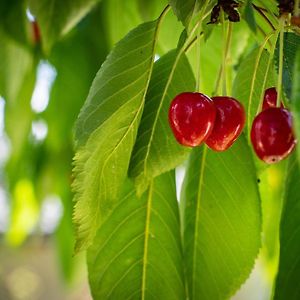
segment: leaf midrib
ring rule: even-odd
[[[141,299],[145,300],[146,282],[147,269],[148,257],[148,247],[150,226],[151,210],[152,205],[153,187],[153,182],[151,182],[148,192],[147,203],[146,221],[145,224],[145,235],[144,246],[143,265],[142,276]]]
[[[200,216],[200,204],[202,192],[203,183],[205,166],[207,151],[207,147],[203,145],[203,150],[201,162],[201,167],[198,186],[197,195],[196,211],[195,224],[194,242],[193,249],[193,262],[192,283],[192,299],[195,299],[195,292],[196,272],[196,265],[197,251],[196,251],[199,232],[198,231],[199,227],[198,224]]]

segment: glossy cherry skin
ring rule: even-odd
[[[273,107],[274,108],[269,108],[263,111],[257,115],[253,122],[251,132],[251,141],[255,152],[260,159],[269,164],[275,163],[285,158],[289,155],[296,145],[296,141],[293,134],[292,125],[292,118],[291,113],[287,110],[283,108]]]
[[[275,87],[271,87],[271,88],[266,89],[264,95],[262,110],[264,110],[271,107],[276,107],[277,99],[277,92]],[[282,101],[281,104],[281,108],[283,108],[284,107]]]
[[[212,97],[212,99],[216,108],[216,117],[214,126],[212,132],[206,141],[207,146],[215,151],[225,151],[231,146],[241,133],[244,127],[245,123],[245,111],[241,103],[232,97],[222,96]]]
[[[169,123],[176,139],[181,145],[192,147],[198,146],[207,139],[211,132],[213,127],[216,115],[216,110],[212,100],[207,96],[200,93],[185,92],[176,96],[172,101],[169,110]]]

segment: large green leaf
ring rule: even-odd
[[[63,0],[65,1],[57,0],[29,0],[29,5],[32,12],[37,19],[39,25],[41,30],[42,40],[45,51],[49,52],[53,44],[61,37],[73,28],[78,22],[82,18],[88,13],[95,3],[96,3],[100,0]]]
[[[292,100],[291,98],[291,109],[293,114],[294,122],[294,127],[296,136],[299,142],[300,140],[300,50],[298,50],[295,62],[293,77]],[[300,149],[299,144],[297,148],[298,154],[298,160],[300,163]]]
[[[188,164],[182,192],[182,200],[184,240],[184,253],[187,271],[187,277],[189,292],[189,299],[218,300],[223,300],[228,298],[236,291],[249,275],[260,247],[261,217],[259,196],[257,187],[255,170],[250,150],[243,136],[228,151],[221,153],[215,153],[204,147],[194,149]]]
[[[269,87],[274,86],[273,69],[273,65],[271,62],[268,69],[269,53],[265,50],[263,50],[260,56],[260,50],[261,49],[257,48],[252,50],[250,54],[242,61],[240,65],[235,79],[233,85],[233,89],[232,93],[234,97],[244,104],[246,112],[246,124],[245,129],[248,135],[249,134],[251,127],[252,122],[258,112],[258,110],[265,88]]]
[[[294,300],[298,300],[300,296],[300,288],[299,284],[300,270],[300,262],[299,258],[300,248],[300,225],[299,221],[300,215],[300,196],[299,192],[300,180],[300,175],[299,164],[294,156],[290,161],[287,176],[287,181],[284,206],[282,216],[280,228],[280,255],[279,268],[276,283],[274,299],[277,300],[285,299]]]
[[[113,205],[117,198],[124,180],[126,178],[129,161],[143,109],[145,96],[150,79],[153,65],[158,29],[161,18],[155,21],[142,24],[132,31],[116,45],[102,66],[93,83],[88,97],[82,109],[78,119],[76,128],[77,152],[75,156],[75,176],[74,187],[76,191],[75,200],[76,204],[75,209],[74,220],[77,227],[77,244],[76,249],[82,249],[90,244],[101,222]]]
[[[152,178],[172,169],[184,161],[188,152],[188,149],[178,144],[172,133],[168,123],[168,112],[171,100],[178,94],[185,91],[192,91],[195,86],[195,80],[187,59],[183,54],[180,58],[177,50],[173,50],[164,56],[155,63],[153,72],[146,98],[145,107],[131,161],[129,175],[135,178],[136,183],[139,194],[145,190]]]
[[[295,33],[290,32],[286,32],[284,35],[283,54],[283,86],[284,90],[289,98],[291,97],[293,77],[294,68],[296,56],[297,51],[300,49],[300,36],[295,34]],[[278,69],[279,61],[279,43],[277,43],[276,52],[275,50],[276,65]]]
[[[97,233],[93,244],[88,251],[88,262],[90,286],[94,300],[111,299],[115,300],[134,299],[180,300],[185,299],[185,293],[182,254],[180,239],[179,218],[175,187],[174,172],[164,174],[156,178],[141,198],[136,198],[134,189],[129,187],[123,195],[111,214],[102,225]]]

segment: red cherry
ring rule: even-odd
[[[169,123],[177,141],[184,146],[194,147],[199,145],[208,138],[211,132],[214,124],[216,114],[216,110],[212,100],[207,96],[200,93],[185,92],[176,96],[172,101],[169,110]]]
[[[287,110],[282,108],[274,107],[273,108],[269,108],[263,111],[257,115],[253,122],[251,132],[251,141],[254,149],[258,157],[265,162],[269,164],[277,162],[287,157],[295,147],[296,141],[293,134],[292,125],[292,118],[291,113]]]
[[[271,107],[276,107],[277,99],[277,92],[275,87],[271,87],[271,88],[266,89],[264,95],[263,105],[262,110],[264,110]],[[282,101],[281,103],[281,108],[284,108]]]
[[[212,150],[219,151],[224,151],[230,147],[242,132],[245,122],[245,112],[242,104],[232,97],[220,96],[218,97],[213,97],[212,99],[215,105],[217,111],[214,126],[212,132],[206,141],[206,143]]]

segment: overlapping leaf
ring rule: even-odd
[[[280,252],[279,269],[277,277],[274,298],[276,300],[281,300],[285,299],[296,300],[300,299],[300,288],[299,284],[300,270],[300,262],[299,258],[300,248],[300,225],[299,221],[300,215],[300,196],[299,192],[300,180],[300,174],[299,165],[295,157],[293,157],[290,162],[287,175],[287,183],[280,228]]]
[[[283,54],[283,84],[284,90],[289,98],[291,97],[291,96],[293,77],[294,68],[296,56],[297,51],[300,49],[300,36],[295,34],[295,33],[290,32],[286,32],[284,35]],[[275,53],[276,63],[278,69],[279,61],[279,43],[277,43],[277,47]]]
[[[253,120],[257,113],[265,88],[269,87],[274,86],[273,72],[273,66],[272,62],[268,68],[269,57],[269,53],[265,50],[263,50],[260,56],[259,49],[254,49],[242,62],[239,67],[233,86],[233,90],[232,92],[234,97],[244,104],[246,112],[246,124],[245,128],[248,134],[251,129],[251,125]]]
[[[193,91],[195,84],[194,76],[185,55],[178,57],[178,51],[173,50],[158,60],[155,64],[149,88],[146,97],[145,107],[131,161],[129,175],[135,178],[136,183],[139,194],[145,190],[152,178],[162,173],[174,168],[183,161],[186,157],[188,150],[177,143],[171,131],[168,121],[168,110],[172,99],[178,94],[185,91]]]
[[[182,193],[182,200],[184,235],[184,251],[189,291],[189,299],[218,300],[227,299],[236,291],[249,275],[252,268],[260,246],[261,221],[259,196],[257,188],[255,170],[250,152],[245,140],[242,136],[233,147],[222,153],[215,153],[204,147],[193,150],[188,166]]]
[[[136,198],[134,188],[129,185],[112,213],[101,226],[94,240],[93,244],[88,251],[88,262],[90,286],[94,300],[109,299],[117,300],[132,299],[182,300],[186,298],[185,293],[179,223],[178,206],[176,199],[174,172],[164,174],[156,178],[141,198]]]
[[[291,108],[293,115],[295,133],[299,143],[300,139],[300,50],[298,50],[296,57],[293,76],[293,86],[292,91]],[[300,148],[298,144],[297,150],[298,154],[298,160],[300,163]]]
[[[135,140],[139,122],[142,114],[145,95],[151,75],[155,51],[155,47],[160,19],[156,21],[142,24],[132,31],[116,45],[102,66],[93,83],[88,97],[79,116],[76,128],[77,152],[75,156],[75,178],[74,187],[76,191],[75,202],[76,202],[74,220],[77,227],[77,250],[84,248],[90,244],[101,221],[111,208],[120,193],[120,189],[126,176],[131,153]]]
[[[74,27],[80,20],[83,17],[88,13],[95,3],[96,3],[100,0],[66,0],[62,1],[58,0],[30,0],[29,3],[30,8],[35,17],[36,17],[41,30],[42,38],[43,45],[46,52],[48,52],[56,41]]]

